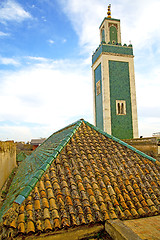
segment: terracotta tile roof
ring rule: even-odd
[[[44,142],[41,146],[37,148],[33,154],[25,159],[19,167],[19,171],[12,183],[8,197],[1,210],[1,216],[3,216],[4,238],[10,235],[27,234],[49,231],[92,223],[103,222],[108,219],[130,219],[158,215],[160,211],[160,163],[154,159],[148,156],[119,140],[105,133],[83,120],[81,120],[54,134]]]

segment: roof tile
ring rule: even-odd
[[[4,224],[24,234],[51,231],[58,229],[76,226],[83,224],[92,223],[118,218],[122,219],[130,219],[150,216],[155,215],[160,213],[160,204],[159,199],[160,193],[159,186],[160,182],[159,177],[159,165],[151,159],[141,154],[115,138],[103,132],[98,130],[90,124],[84,121],[80,121],[54,134],[37,149],[29,159],[24,160],[24,166],[30,162],[29,169],[34,169],[30,175],[30,179],[27,177],[24,178],[25,181],[23,193],[25,196],[18,195],[17,202],[22,205],[16,210],[17,214],[9,220],[11,214],[8,212],[4,217]],[[35,165],[35,161],[42,162],[36,169]],[[16,208],[12,207],[12,213]],[[59,154],[56,152],[58,148]],[[16,227],[16,220],[18,225]]]

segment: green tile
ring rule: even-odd
[[[46,160],[46,163],[50,165],[51,165],[54,159],[54,157],[52,156],[50,157]]]
[[[62,151],[63,147],[62,145],[59,145],[55,150],[59,152],[60,153]]]
[[[30,193],[32,190],[33,189],[29,186],[26,186],[20,194],[21,195],[25,197],[26,199]]]
[[[22,203],[25,199],[25,197],[21,195],[18,195],[14,202],[19,204],[20,206]]]
[[[44,170],[40,169],[35,173],[34,177],[38,179],[39,180],[42,176],[44,174]]]
[[[38,181],[39,180],[35,177],[34,176],[28,184],[32,189],[33,189]]]
[[[58,156],[59,152],[55,150],[54,149],[53,155],[52,153],[51,157],[56,158]]]
[[[48,170],[47,169],[51,166],[47,163],[44,163],[41,167],[40,169],[44,170],[44,172]]]

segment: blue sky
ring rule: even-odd
[[[112,0],[108,1],[104,0],[87,0],[83,1],[71,0],[0,0],[0,97],[1,101],[0,120],[0,140],[5,140],[12,139],[16,141],[22,140],[27,141],[32,138],[47,137],[55,131],[81,118],[93,123],[93,106],[91,62],[91,56],[99,44],[99,26],[106,15],[108,3],[112,3],[112,17],[117,18],[121,20],[121,27],[122,43],[133,44],[135,59],[135,73],[137,96],[139,135],[148,136],[152,136],[152,133],[160,131],[160,112],[158,99],[160,86],[160,49],[159,45],[160,39],[160,23],[159,18],[160,0],[133,0]]]

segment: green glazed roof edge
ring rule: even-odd
[[[73,129],[71,131],[62,141],[65,140],[62,145],[61,143],[54,149],[54,153],[56,152],[58,153],[55,158],[53,155],[53,158],[52,162],[49,165],[47,161],[47,160],[52,157],[52,156],[51,156],[47,158],[45,163],[36,171],[34,175],[30,180],[29,182],[25,187],[18,195],[14,201],[15,202],[19,204],[20,204],[27,198],[31,191],[33,190],[36,184],[47,170],[49,168],[53,161],[59,154],[70,140],[73,135],[78,129],[82,123],[84,121],[81,119],[76,122],[71,124],[64,128],[62,130],[69,127],[73,125],[75,125]],[[39,180],[37,177],[34,176],[39,172],[37,171],[41,170],[43,171],[41,175],[39,176]],[[29,192],[28,190],[28,195],[26,195],[24,196],[23,192],[30,187],[31,189]],[[36,181],[34,180],[34,186],[30,184],[32,183],[33,178],[36,179],[35,178],[38,180]],[[21,195],[22,196],[24,197],[24,200],[22,201]],[[58,132],[61,131],[60,129]],[[20,198],[20,202],[19,200]],[[60,147],[62,148],[59,148]]]
[[[84,120],[85,123],[89,126],[102,134],[115,141],[132,150],[142,156],[154,162],[158,161],[157,160],[140,151],[141,150],[138,150],[130,145],[119,139],[111,135],[110,135],[102,130],[96,127],[88,122]]]

